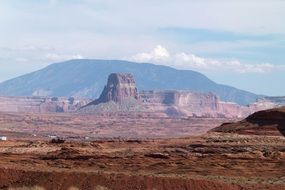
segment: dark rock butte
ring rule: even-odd
[[[285,107],[279,107],[281,108],[277,108],[266,110],[256,112],[249,116],[245,119],[241,121],[234,123],[226,123],[212,130],[215,132],[219,132],[245,134],[263,135],[274,136],[285,136]]]

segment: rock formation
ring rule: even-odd
[[[66,112],[70,112],[78,110],[81,107],[89,103],[91,101],[87,99],[79,99],[71,97],[72,98],[60,97],[39,97],[33,96],[35,97],[0,97],[0,111],[5,112],[22,112],[43,113]]]
[[[281,108],[276,108],[267,110],[259,111],[249,116],[245,119],[239,122],[233,123],[226,123],[212,130],[215,132],[219,132],[244,134],[265,135],[271,136],[271,135],[275,136],[279,136],[281,135],[285,136],[285,107],[279,107]]]
[[[229,102],[222,102],[214,93],[202,93],[187,91],[168,90],[152,91],[143,91],[138,94],[135,82],[133,76],[129,74],[114,73],[109,75],[107,84],[104,88],[103,91],[98,99],[90,103],[79,111],[84,112],[108,113],[113,112],[137,111],[158,114],[162,116],[179,117],[212,117],[235,118],[243,118],[257,111],[275,107],[277,106],[276,102],[271,102],[271,100],[261,100],[249,106],[244,106]]]
[[[126,99],[132,98],[137,100],[139,98],[138,93],[136,86],[135,81],[132,75],[131,74],[113,73],[109,75],[107,85],[104,87],[103,91],[98,99],[90,103],[89,105],[95,105],[112,101],[120,103],[121,102]]]
[[[202,108],[202,109],[207,107],[208,108],[212,110],[217,110],[218,108],[218,97],[211,93],[198,93],[187,91],[163,90],[165,91],[143,91],[139,94],[143,102],[148,103],[158,103],[166,105],[174,105],[182,107],[187,107],[189,108],[198,110]]]
[[[152,110],[154,112],[163,112],[170,116],[182,116],[205,117],[227,117],[231,118],[234,117],[241,118],[245,117],[250,114],[249,107],[243,106],[230,102],[226,102],[220,101],[218,97],[212,93],[201,93],[186,91],[178,91],[173,90],[169,91],[144,91],[140,93],[140,97],[143,103],[148,110]]]
[[[170,116],[202,116],[209,113],[217,112],[218,108],[219,100],[214,94],[210,93],[200,93],[185,91],[166,90],[168,91],[142,91],[140,94],[141,102],[142,100],[144,106],[147,110],[151,110],[154,112],[159,112],[157,111],[163,112]]]

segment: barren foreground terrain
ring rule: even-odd
[[[176,139],[158,140],[107,140],[87,142],[81,142],[71,141],[60,144],[55,144],[44,141],[0,141],[0,189],[7,189],[47,189],[273,189],[285,189],[285,139],[281,137],[271,137],[228,135],[211,134],[200,137],[193,137]]]
[[[277,137],[215,133],[205,133],[210,129],[221,124],[224,119],[194,118],[163,118],[158,116],[134,115],[103,115],[58,114],[13,114],[1,113],[0,118],[1,134],[8,137],[8,141],[0,141],[0,189],[88,189],[104,190],[119,189],[200,189],[269,189],[276,190],[285,188],[285,138],[281,136]],[[51,143],[49,135],[56,135],[67,140],[63,143]]]

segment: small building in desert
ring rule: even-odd
[[[7,139],[7,137],[5,136],[0,136],[0,141],[6,141]]]

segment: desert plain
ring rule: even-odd
[[[109,114],[105,115],[65,113],[58,114],[22,113],[0,113],[1,135],[9,137],[8,141],[0,141],[0,189],[94,189],[98,190],[117,189],[263,189],[285,189],[285,136],[268,136],[247,134],[219,133],[210,130],[225,122],[225,118],[164,118],[160,116],[151,116],[140,114]],[[51,142],[53,136],[61,137],[65,142]],[[235,122],[234,118],[229,122]]]

